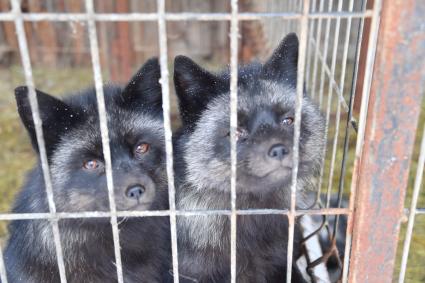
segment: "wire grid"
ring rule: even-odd
[[[327,96],[325,127],[325,136],[326,144],[328,144],[328,131],[330,123],[330,119],[333,91],[337,94],[335,129],[332,145],[332,152],[329,169],[328,184],[326,190],[326,198],[325,207],[329,208],[331,196],[335,167],[341,116],[341,105],[347,114],[347,120],[344,139],[344,147],[342,161],[342,167],[339,178],[337,206],[340,209],[342,202],[342,197],[344,189],[343,182],[345,175],[345,168],[347,161],[349,131],[352,125],[356,130],[356,121],[352,115],[352,105],[355,93],[355,82],[359,57],[359,52],[354,57],[354,63],[353,78],[349,102],[348,104],[343,95],[345,82],[347,81],[346,74],[352,19],[347,19],[343,42],[343,49],[341,61],[341,74],[338,82],[336,71],[336,65],[338,52],[341,19],[337,17],[335,26],[330,67],[328,64],[328,56],[331,20],[326,18],[326,25],[323,37],[322,32],[323,19],[319,19],[314,34],[315,22],[311,20],[310,25],[309,47],[307,58],[307,64],[306,77],[307,87],[311,96],[322,106],[323,102],[325,86],[325,74],[329,84]],[[315,259],[307,258],[309,268],[317,267],[321,262],[326,262],[330,255],[333,254],[338,258],[338,264],[342,264],[339,260],[339,252],[336,246],[331,246],[322,256]],[[324,216],[324,223],[314,232],[317,233],[326,225],[330,243],[335,243],[338,229],[340,215],[333,215],[335,219],[332,230],[326,222],[326,216]],[[321,200],[321,193],[322,183],[324,176],[324,165],[327,149],[327,145],[323,152],[323,157],[317,191],[317,200]],[[356,49],[359,51],[362,36],[363,22],[362,18],[358,27],[357,41],[355,44]],[[325,10],[324,0],[313,1],[312,12],[316,9],[320,12]],[[320,62],[321,66],[320,81],[318,92],[317,89],[318,67]],[[341,13],[343,6],[343,1],[338,0],[337,5],[337,11]],[[348,11],[352,12],[354,8],[354,1],[350,0],[348,4]],[[332,0],[329,0],[327,8],[330,12],[335,4]],[[365,11],[365,1],[362,1],[361,10]],[[323,38],[323,53],[320,45]],[[307,238],[313,237],[310,234]],[[348,279],[344,278],[344,282]]]
[[[231,233],[230,237],[231,245],[230,250],[231,268],[231,283],[236,283],[236,265],[237,253],[236,249],[237,235],[237,216],[235,212],[236,208],[236,183],[237,173],[236,169],[237,163],[237,152],[236,154],[237,146],[236,134],[237,128],[237,96],[238,62],[238,38],[239,34],[237,14],[238,14],[238,0],[231,0],[231,10],[232,16],[230,30],[230,48],[231,54],[230,65],[231,71],[230,92],[230,131],[231,135],[230,139],[231,147],[231,218]]]
[[[114,193],[114,189],[112,171],[112,164],[108,130],[106,108],[104,99],[102,75],[100,67],[100,61],[96,27],[94,19],[93,21],[94,7],[93,0],[85,0],[86,7],[86,11],[88,15],[88,29],[89,33],[90,49],[93,67],[96,95],[98,106],[103,154],[105,162],[105,170],[107,182],[108,196],[111,214],[113,214],[110,219],[111,219],[115,258],[115,264],[117,268],[117,275],[118,283],[124,283],[120,247],[119,234],[116,213],[116,207]]]
[[[36,135],[45,186],[49,210],[53,217],[50,219],[54,240],[58,265],[59,273],[61,281],[66,283],[66,275],[64,261],[60,239],[58,220],[55,216],[56,212],[56,206],[54,202],[53,191],[48,162],[40,115],[38,107],[38,103],[36,95],[34,82],[32,72],[30,57],[27,43],[25,35],[24,24],[21,17],[22,13],[20,6],[20,1],[16,0],[11,1],[12,7],[12,11],[15,15],[15,25],[22,62],[25,78],[29,92],[29,98]],[[3,266],[1,269],[6,270]],[[1,277],[6,277],[5,275]]]
[[[346,25],[343,52],[341,63],[341,71],[339,83],[336,83],[336,65],[340,31],[341,19],[337,18],[336,22],[334,44],[332,50],[331,65],[330,69],[324,62],[326,62],[330,29],[330,20],[326,21],[325,42],[325,54],[321,56],[319,47],[317,42],[315,42],[313,38],[311,42],[315,43],[315,54],[314,73],[317,73],[317,57],[321,57],[322,68],[319,95],[319,104],[322,104],[323,98],[325,69],[332,86],[328,87],[325,128],[325,140],[328,141],[328,133],[333,93],[334,89],[338,96],[335,123],[335,129],[332,146],[332,150],[328,180],[328,185],[326,191],[326,207],[330,207],[331,194],[333,186],[336,158],[337,151],[341,117],[341,104],[348,113],[344,139],[344,148],[342,162],[342,169],[339,178],[339,182],[337,200],[337,207],[341,207],[344,188],[343,185],[345,174],[346,161],[348,150],[348,141],[350,126],[355,126],[356,122],[352,115],[352,108],[353,98],[355,94],[355,88],[353,84],[350,97],[350,108],[347,104],[343,96],[344,86],[346,79],[347,62],[350,39],[350,35],[352,19],[348,19]],[[336,241],[338,227],[340,218],[340,215],[335,215],[335,219],[330,240],[332,242]],[[320,199],[323,176],[325,166],[321,167],[317,199]],[[362,24],[360,24],[357,44],[358,48],[361,41]],[[354,8],[354,1],[350,0],[349,4],[349,12],[352,12]],[[339,0],[337,6],[337,10],[342,11],[343,1]],[[327,146],[323,153],[323,164],[325,162]],[[320,35],[321,25],[317,30],[317,35]],[[318,76],[313,75],[313,88],[315,80]],[[321,1],[319,9],[323,9],[323,1]],[[362,2],[362,11],[365,7],[365,1]],[[329,9],[332,9],[332,0],[329,4]],[[337,258],[339,257],[338,250],[335,249]],[[353,78],[357,72],[355,68]],[[357,56],[356,65],[358,65],[358,58]],[[352,82],[355,84],[354,77]]]
[[[0,278],[1,282],[5,282],[6,283],[8,282],[7,279],[5,266],[4,259],[2,253],[2,246],[0,242]]]
[[[369,39],[367,50],[368,50],[367,54],[364,78],[365,80],[362,91],[363,96],[361,102],[359,122],[359,127],[357,133],[357,137],[355,153],[356,161],[354,165],[356,168],[357,162],[362,152],[363,147],[362,147],[365,134],[367,109],[369,99],[369,95],[372,81],[372,72],[373,68],[379,29],[380,19],[380,14],[382,6],[382,0],[376,0],[374,3]],[[345,283],[348,279],[348,271],[351,248],[351,244],[352,238],[350,229],[352,229],[354,218],[352,213],[348,215],[347,227],[347,231],[345,243],[344,261],[343,268],[343,280]],[[352,178],[351,191],[349,203],[349,208],[352,212],[355,204],[356,190],[356,182],[357,178],[356,174],[357,170],[354,170]],[[364,25],[363,21],[360,25]]]
[[[296,210],[296,189],[298,166],[298,156],[304,76],[305,70],[307,80],[316,80],[318,59],[322,62],[321,83],[322,85],[325,73],[333,86],[329,88],[328,101],[334,90],[338,97],[338,112],[341,105],[348,112],[353,105],[347,103],[343,96],[344,74],[338,84],[335,78],[335,62],[338,40],[335,40],[331,68],[327,63],[327,54],[331,19],[336,19],[338,24],[341,19],[345,19],[349,22],[356,17],[362,20],[370,17],[379,19],[378,9],[368,10],[364,9],[360,12],[352,12],[353,0],[350,0],[350,11],[342,12],[342,0],[339,0],[338,11],[332,12],[332,0],[329,0],[328,12],[324,12],[324,0],[320,0],[317,12],[315,0],[310,12],[310,0],[300,1],[299,12],[271,13],[238,13],[238,0],[231,0],[231,13],[166,13],[164,0],[157,0],[158,9],[157,13],[105,14],[94,13],[93,0],[86,0],[86,13],[22,13],[19,0],[12,0],[13,11],[0,14],[0,21],[14,21],[18,38],[26,82],[29,88],[31,107],[35,123],[41,159],[50,209],[49,213],[19,214],[14,213],[0,214],[0,220],[46,219],[52,222],[61,282],[66,282],[66,277],[58,225],[58,219],[75,218],[91,218],[106,217],[111,219],[115,249],[118,282],[123,282],[123,277],[119,241],[119,233],[117,217],[133,217],[170,216],[174,283],[179,281],[176,224],[176,216],[213,215],[228,215],[231,219],[231,281],[236,283],[236,223],[237,215],[259,215],[276,214],[287,215],[289,220],[288,255],[287,280],[291,281],[292,257],[295,217],[303,215],[352,215],[353,208],[329,208],[318,210]],[[231,55],[231,161],[232,165],[231,200],[231,210],[193,211],[179,211],[175,209],[175,193],[173,173],[172,136],[170,124],[169,86],[168,82],[166,25],[166,21],[188,21],[186,20],[205,21],[230,21]],[[24,21],[80,21],[88,23],[90,46],[99,111],[103,146],[106,163],[106,172],[110,205],[110,212],[57,213],[53,199],[53,193],[45,151],[44,142],[27,44],[23,25]],[[244,210],[236,210],[236,146],[235,131],[237,123],[237,83],[238,27],[239,21],[258,20],[267,18],[279,18],[300,21],[300,48],[299,53],[294,143],[294,169],[292,173],[291,196],[291,206],[289,210],[264,209]],[[103,84],[100,66],[96,27],[96,21],[157,21],[159,29],[160,63],[161,67],[161,84],[163,96],[164,124],[165,133],[170,209],[165,211],[116,211],[113,190],[113,185],[106,112],[103,95]],[[308,19],[319,19],[316,38],[309,36]],[[319,36],[323,19],[326,20],[326,36],[324,42],[324,53],[321,52]],[[0,248],[0,277],[3,282],[7,282],[2,253]],[[313,71],[310,75],[310,64],[311,47],[314,47],[314,60]],[[344,61],[346,61],[348,46],[348,34],[344,46]],[[323,103],[323,88],[321,85],[319,95],[319,103]],[[315,24],[310,23],[310,31]],[[310,45],[307,52],[307,41]]]
[[[173,171],[173,158],[172,135],[170,117],[170,101],[169,80],[167,52],[167,43],[165,15],[165,4],[164,0],[158,0],[158,24],[159,36],[160,58],[161,78],[160,80],[162,92],[164,125],[165,134],[166,154],[167,172],[168,180],[170,215],[171,237],[173,272],[174,282],[179,282],[178,260],[177,245],[176,219],[175,208],[176,205],[175,200],[174,174]]]
[[[424,214],[425,210],[417,208],[417,204],[422,183],[424,171],[425,155],[425,126],[424,126],[418,162],[413,190],[413,194],[409,214],[408,223],[406,231],[406,234],[403,246],[401,265],[399,277],[399,283],[404,282],[406,271],[411,242],[415,220],[416,214]]]
[[[299,144],[301,128],[301,112],[303,96],[304,75],[307,43],[308,25],[308,17],[310,2],[309,0],[303,0],[303,15],[301,19],[300,30],[300,42],[297,75],[297,86],[296,84],[297,91],[295,107],[294,137],[293,152],[293,165],[291,185],[291,193],[290,212],[288,216],[289,229],[288,234],[287,264],[287,282],[291,282],[292,274],[293,248],[294,239],[295,221],[296,199],[296,195],[298,174],[299,152]]]

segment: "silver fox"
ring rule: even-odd
[[[237,209],[287,209],[290,205],[290,191],[293,156],[294,127],[298,52],[298,37],[294,34],[288,34],[265,64],[254,63],[241,67],[238,72],[237,189]],[[230,174],[229,93],[230,77],[228,69],[218,74],[210,73],[185,56],[178,56],[175,61],[174,81],[183,123],[176,142],[177,207],[184,210],[213,210],[230,209]],[[237,216],[237,282],[286,282],[288,223],[287,218],[279,215]],[[179,256],[179,265],[181,274],[198,282],[226,282],[230,280],[230,219],[226,216],[191,216],[178,218]],[[321,165],[323,148],[325,144],[324,135],[325,125],[323,117],[317,107],[305,95],[302,106],[301,134],[299,144],[299,168],[297,184],[297,207],[306,208],[315,202],[305,192],[312,190]],[[299,256],[301,235],[296,224],[294,251],[294,257]],[[304,282],[299,273],[294,268],[293,282]]]

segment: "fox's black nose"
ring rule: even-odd
[[[137,184],[139,185],[133,185],[128,187],[126,191],[126,196],[131,199],[136,199],[136,200],[140,199],[140,198],[145,191],[145,187],[142,187],[144,186]]]
[[[273,159],[280,160],[282,160],[289,152],[286,147],[282,144],[275,144],[269,149],[268,156]]]

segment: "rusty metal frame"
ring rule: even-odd
[[[360,128],[364,128],[364,139],[360,135],[357,144],[356,157],[352,187],[357,194],[355,212],[348,226],[353,225],[353,238],[350,259],[349,282],[392,282],[392,277],[401,220],[403,215],[404,200],[408,179],[409,169],[419,115],[421,98],[425,90],[425,76],[423,69],[425,62],[422,52],[425,45],[425,34],[423,30],[423,16],[425,12],[425,2],[420,0],[387,0],[382,3],[381,21],[376,49],[376,58],[372,77],[365,80],[371,79],[370,93],[365,92],[367,86],[363,89],[362,106],[361,112],[367,111],[367,118],[360,121]],[[374,5],[381,5],[380,1],[376,0]]]

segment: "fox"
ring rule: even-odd
[[[290,209],[293,162],[294,130],[299,42],[295,33],[287,35],[265,63],[255,62],[238,67],[237,106],[238,126],[236,131],[237,147],[236,209]],[[187,211],[206,210],[229,210],[231,205],[230,196],[231,168],[230,153],[230,71],[226,69],[217,73],[208,71],[186,56],[179,55],[174,60],[174,81],[182,123],[175,139],[176,204],[178,209]],[[237,215],[236,278],[238,282],[286,282],[288,245],[288,218],[283,215]],[[230,217],[223,215],[202,216],[178,216],[177,222],[180,274],[192,282],[230,282]],[[323,154],[325,123],[320,110],[304,91],[301,114],[301,132],[299,142],[299,158],[296,193],[296,209],[308,208],[315,202],[306,193],[314,190],[317,177],[320,173],[321,162]],[[295,223],[293,253],[294,261],[300,256],[302,237],[297,219]],[[293,263],[292,272],[292,282],[305,282],[300,272]]]
[[[160,68],[157,58],[151,58],[141,67],[125,86],[109,84],[103,87],[107,116],[113,175],[114,193],[117,211],[168,210],[168,200],[168,187],[165,168],[165,155],[162,110],[162,95],[160,83]],[[94,87],[72,93],[62,100],[36,89],[36,94],[50,172],[54,200],[57,212],[110,211],[98,109]],[[58,222],[67,282],[117,282],[113,236],[109,217],[61,219]],[[118,222],[124,282],[162,282],[170,261],[169,228],[168,218],[162,217],[118,218]],[[48,220],[13,220],[9,226],[9,238],[4,253],[8,282],[38,283],[43,282],[60,282],[52,228]],[[13,213],[45,213],[49,210],[41,164],[39,160],[27,177],[12,209]],[[18,112],[35,150],[39,157],[38,144],[29,99],[29,90],[27,86],[16,87],[15,93]]]

